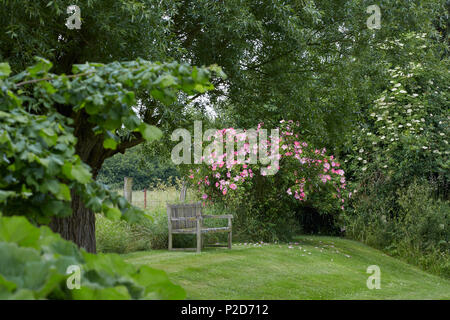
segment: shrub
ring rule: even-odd
[[[162,248],[164,243],[167,242],[167,235],[159,233],[155,233],[155,227],[160,220],[156,220],[156,223],[149,220],[148,221],[144,220],[139,223],[130,224],[124,221],[112,221],[98,214],[96,221],[96,233],[97,249],[99,252],[124,253]]]
[[[421,61],[411,61],[409,65],[387,69],[389,84],[384,92],[361,114],[361,118],[349,144],[351,148],[345,160],[346,171],[349,178],[358,183],[364,183],[370,180],[375,175],[382,176],[393,192],[400,188],[406,188],[412,177],[423,178],[433,178],[437,185],[436,191],[444,198],[448,196],[450,153],[448,144],[450,112],[448,106],[448,90],[443,89],[447,87],[448,79],[444,61],[439,69],[436,65],[422,65]],[[412,39],[420,45],[425,45],[425,37],[413,34],[407,36],[407,42]]]
[[[101,215],[96,215],[96,233],[97,249],[99,252],[110,253],[125,253],[148,249],[142,245],[141,241],[137,242],[133,238],[132,226],[124,221],[113,221]]]
[[[449,277],[448,219],[449,151],[447,138],[449,127],[448,90],[442,89],[447,86],[448,81],[446,73],[448,61],[438,60],[423,61],[411,54],[408,64],[388,68],[387,87],[369,107],[361,112],[358,127],[354,130],[348,153],[344,162],[347,175],[352,180],[353,200],[344,215],[347,235],[398,256],[435,273]],[[429,45],[429,38],[424,34],[409,33],[399,35],[406,48],[424,48]]]
[[[348,210],[345,215],[346,232],[349,237],[362,241],[372,246],[382,249],[388,253],[402,258],[429,271],[450,278],[449,251],[449,244],[450,232],[448,228],[450,220],[450,207],[448,202],[437,199],[433,196],[433,192],[436,188],[428,182],[423,180],[413,181],[407,188],[399,188],[396,193],[386,194],[380,193],[381,188],[380,184],[374,184],[358,192],[353,201],[353,211]]]
[[[398,192],[398,201],[402,213],[398,218],[397,222],[399,235],[396,249],[399,255],[404,257],[410,262],[415,263],[424,268],[443,275],[450,278],[450,266],[449,262],[450,256],[450,232],[449,228],[450,224],[450,203],[434,198],[432,192],[431,185],[414,182],[405,190]]]

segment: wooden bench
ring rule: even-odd
[[[228,232],[228,248],[231,249],[232,241],[232,215],[202,215],[202,202],[191,204],[167,204],[168,228],[168,250],[195,250],[200,253],[203,243],[203,235],[207,233],[224,232]],[[196,234],[197,244],[197,248],[173,248],[172,243],[172,238],[173,234]],[[202,226],[203,222],[205,218],[211,218],[228,219],[228,227],[223,227],[211,228]]]

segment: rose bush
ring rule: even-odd
[[[292,223],[279,216],[295,218],[295,214],[300,207],[311,206],[317,208],[321,212],[336,212],[344,209],[347,183],[341,165],[333,155],[327,155],[325,148],[316,148],[304,140],[299,133],[300,124],[291,120],[287,121],[282,120],[278,128],[278,134],[272,134],[267,140],[262,133],[263,123],[259,124],[255,131],[247,130],[241,131],[229,128],[216,131],[210,154],[204,154],[203,163],[196,168],[191,168],[188,177],[205,204],[220,204],[242,215],[252,216],[256,229],[263,229],[269,224],[273,230],[267,233],[247,232],[263,238],[284,238],[286,230],[281,224]],[[252,133],[259,134],[259,145],[252,143]],[[238,147],[221,152],[224,143]],[[259,155],[259,162],[255,161]]]

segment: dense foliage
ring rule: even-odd
[[[119,256],[111,254],[91,254],[77,248],[74,243],[64,240],[57,234],[53,233],[48,227],[35,227],[23,217],[4,217],[0,216],[0,290],[0,299],[114,299],[183,299],[186,295],[182,288],[171,283],[164,272],[146,266],[136,267],[123,261]],[[69,289],[67,281],[72,283],[72,279],[68,279],[72,274],[70,266],[80,267],[80,288]]]
[[[448,107],[449,95],[448,85],[450,79],[448,73],[449,62],[447,57],[442,58],[441,46],[426,34],[406,33],[380,44],[379,50],[399,49],[408,59],[403,63],[387,66],[389,85],[361,115],[351,140],[344,165],[352,183],[353,197],[351,204],[343,216],[348,235],[385,250],[389,253],[403,257],[409,261],[441,275],[449,276],[449,262],[450,247],[448,194],[449,178],[449,147],[448,143],[450,115]]]
[[[58,105],[62,108],[71,106],[74,111],[85,109],[90,122],[98,124],[92,129],[97,135],[104,135],[103,146],[108,149],[115,149],[119,139],[115,132],[118,129],[132,135],[137,132],[147,140],[152,140],[161,136],[160,129],[142,122],[132,107],[137,102],[133,91],[146,87],[155,97],[168,103],[176,97],[175,92],[181,89],[188,93],[208,89],[210,85],[208,81],[210,71],[206,69],[192,69],[185,65],[176,63],[166,64],[152,63],[142,60],[124,63],[100,64],[87,64],[74,66],[74,76],[48,74],[52,65],[49,61],[39,58],[38,63],[15,76],[9,77],[10,69],[8,64],[0,64],[0,109],[1,113],[0,146],[3,155],[0,161],[1,179],[0,207],[5,215],[25,215],[39,223],[48,223],[52,216],[67,216],[71,214],[70,200],[71,196],[70,189],[82,197],[86,206],[96,212],[102,211],[114,217],[121,216],[121,212],[113,206],[117,204],[126,218],[130,208],[124,199],[106,190],[93,180],[88,166],[82,163],[74,151],[76,140],[71,127],[72,121],[54,110],[53,105]],[[32,96],[26,91],[21,90],[21,86],[35,82]],[[46,110],[46,115],[34,114],[34,110]]]
[[[391,186],[398,187],[407,185],[412,177],[434,178],[440,182],[441,192],[445,193],[448,187],[450,162],[449,157],[450,152],[447,138],[450,134],[449,128],[450,114],[448,107],[449,95],[448,85],[450,78],[448,74],[448,61],[428,58],[424,62],[421,56],[408,59],[409,63],[404,65],[392,66],[388,69],[388,75],[389,85],[376,99],[363,114],[349,144],[351,150],[346,158],[347,166],[358,180],[364,179],[366,172],[370,174],[377,172],[381,175],[389,177]],[[411,33],[400,36],[395,40],[382,45],[383,49],[388,46],[405,47],[405,51],[415,53],[418,49],[425,50],[432,44],[425,34],[417,34]]]

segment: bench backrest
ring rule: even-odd
[[[190,204],[167,204],[167,213],[169,221],[172,225],[172,229],[179,229],[196,228],[196,220],[182,220],[170,221],[171,217],[172,218],[186,217],[185,218],[201,216],[202,214],[202,202]]]

